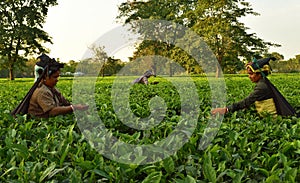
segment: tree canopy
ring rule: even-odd
[[[9,70],[11,80],[15,79],[14,78],[14,69],[21,65],[26,61],[26,57],[35,53],[47,52],[46,48],[43,45],[43,43],[52,43],[51,38],[43,29],[43,24],[45,21],[48,12],[48,8],[51,6],[57,5],[57,0],[6,0],[0,2],[0,20],[1,24],[0,29],[0,54],[5,62],[1,65]]]
[[[262,39],[257,37],[255,33],[249,33],[249,28],[244,25],[239,19],[247,15],[260,15],[251,8],[251,4],[243,0],[159,0],[152,0],[144,1],[130,0],[123,3],[119,6],[120,13],[118,17],[119,19],[124,20],[124,23],[130,23],[136,20],[145,19],[154,19],[171,21],[189,28],[203,38],[215,55],[217,60],[224,70],[235,67],[240,67],[242,59],[250,60],[253,56],[261,55],[267,53],[270,46],[281,46],[270,42],[266,42]],[[169,51],[176,48],[169,45],[169,48],[164,51]],[[192,64],[184,64],[189,66]],[[217,77],[219,74],[217,71]],[[138,27],[133,28],[138,29]]]

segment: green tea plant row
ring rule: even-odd
[[[207,148],[199,151],[198,146],[210,115],[211,106],[210,89],[206,77],[193,77],[199,97],[200,105],[200,112],[196,129],[187,143],[173,155],[159,162],[144,165],[124,164],[108,159],[97,151],[82,134],[73,114],[46,119],[35,119],[20,115],[15,120],[9,113],[20,101],[32,85],[32,79],[18,79],[14,81],[0,80],[0,139],[0,182],[131,182],[175,182],[179,183],[210,182],[300,182],[300,119],[295,117],[260,118],[252,107],[247,110],[226,114],[216,136]],[[159,96],[164,99],[167,107],[166,116],[159,125],[152,129],[142,130],[132,129],[121,122],[115,113],[111,99],[111,93],[114,77],[105,77],[98,80],[95,86],[95,95],[97,111],[107,129],[111,130],[114,136],[127,143],[136,144],[149,144],[166,137],[174,130],[180,119],[181,112],[180,96],[172,84],[167,79],[153,78],[149,82],[158,81],[157,85],[133,85],[130,91],[130,109],[136,116],[146,117],[150,114],[148,103],[155,96]],[[300,106],[298,83],[300,75],[270,75],[270,80],[274,83],[293,106]],[[252,91],[253,85],[245,75],[225,75],[228,104],[241,99]],[[72,78],[61,78],[57,86],[68,99],[72,101]]]

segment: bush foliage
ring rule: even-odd
[[[45,119],[35,119],[24,116],[19,116],[15,119],[10,115],[10,111],[21,101],[32,84],[33,79],[18,79],[14,81],[0,80],[0,109],[1,113],[0,124],[0,182],[7,182],[144,182],[175,182],[180,183],[195,182],[300,182],[300,119],[295,117],[260,118],[253,108],[228,114],[226,114],[217,135],[208,147],[203,150],[198,150],[198,144],[207,122],[206,118],[211,114],[210,90],[206,77],[193,77],[201,103],[197,127],[188,142],[178,151],[168,158],[156,163],[144,165],[122,164],[106,158],[95,150],[84,137],[78,127],[73,114]],[[115,77],[106,77],[99,80],[96,84],[96,103],[99,115],[105,124],[107,128],[111,129],[116,136],[126,143],[152,143],[158,139],[165,138],[177,124],[180,114],[180,103],[179,96],[175,89],[167,80],[160,78],[150,78],[150,83],[155,80],[159,84],[151,85],[134,85],[131,90],[131,99],[130,103],[131,109],[136,115],[145,116],[149,115],[148,102],[153,96],[158,95],[165,100],[167,107],[167,114],[163,121],[155,128],[143,131],[132,129],[121,123],[114,113],[110,93]],[[271,75],[270,79],[278,88],[293,106],[300,106],[300,102],[298,86],[299,76],[291,74],[289,75]],[[226,75],[225,79],[227,88],[228,104],[243,98],[252,91],[253,85],[245,75]],[[68,99],[72,101],[72,78],[61,78],[57,86]]]

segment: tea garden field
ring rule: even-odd
[[[191,135],[188,142],[175,153],[163,160],[149,164],[125,164],[111,160],[98,152],[84,136],[77,124],[76,117],[72,114],[45,119],[35,119],[24,116],[13,117],[9,114],[19,103],[33,84],[33,79],[18,79],[11,81],[0,79],[0,182],[109,182],[113,183],[120,182],[132,183],[139,182],[149,183],[172,182],[180,183],[229,182],[247,182],[251,183],[262,182],[300,182],[300,118],[292,117],[281,117],[273,118],[269,116],[262,118],[256,114],[254,107],[225,115],[217,134],[208,147],[202,150],[198,149],[199,141],[207,124],[207,119],[210,115],[211,106],[210,89],[206,77],[192,77],[196,87],[200,102],[199,106],[200,110],[196,129]],[[133,129],[123,124],[115,114],[111,99],[111,91],[115,77],[105,77],[99,79],[95,85],[95,95],[97,111],[105,126],[112,131],[114,135],[125,143],[138,144],[149,144],[167,137],[178,123],[180,118],[180,95],[168,80],[158,77],[150,79],[150,83],[158,82],[158,84],[132,86],[130,94],[130,108],[137,116],[146,117],[150,114],[148,104],[150,99],[155,96],[159,96],[164,99],[167,108],[166,115],[159,125],[151,129],[139,130]],[[273,74],[269,78],[293,106],[300,106],[300,74]],[[243,99],[252,91],[254,85],[246,75],[225,75],[227,104]],[[68,100],[72,101],[72,78],[61,77],[57,87]]]

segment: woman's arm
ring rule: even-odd
[[[73,110],[71,106],[71,105],[69,106],[58,106],[53,108],[49,111],[49,115],[51,116],[55,116],[69,113],[73,112]]]
[[[66,114],[70,113],[76,110],[78,110],[83,111],[88,109],[88,106],[86,105],[79,104],[75,105],[63,106],[58,106],[53,108],[49,111],[49,115],[52,116],[54,116]]]

